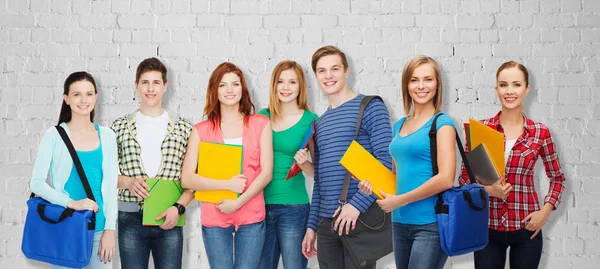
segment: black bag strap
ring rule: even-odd
[[[487,204],[486,194],[484,189],[479,189],[480,198],[483,203],[481,207],[474,204],[471,197],[471,193],[468,191],[464,191],[462,192],[464,200],[468,202],[469,206],[473,209],[477,211],[481,211],[485,209]]]
[[[57,125],[56,128],[62,139],[66,145],[71,156],[76,169],[83,184],[84,189],[88,198],[94,201],[96,201],[90,186],[87,178],[77,154],[75,149],[71,141],[65,131],[62,127]]]
[[[430,142],[430,149],[432,164],[433,174],[434,176],[439,173],[437,161],[437,142],[436,138],[437,132],[437,119],[444,113],[438,113],[434,118],[429,132]],[[469,180],[471,184],[476,184],[475,177],[468,161],[458,133],[455,128],[456,142],[462,159],[466,170],[468,174]],[[440,196],[441,198],[441,194],[437,194]]]
[[[437,162],[437,119],[444,113],[440,113],[435,116],[431,127],[429,132],[430,142],[430,150],[432,163],[433,175],[437,175],[439,172]],[[466,170],[468,174],[469,180],[472,185],[476,183],[474,175],[469,164],[458,133],[455,128],[456,141],[458,148]],[[448,214],[449,210],[448,205],[445,205],[442,197],[442,193],[438,193],[436,202],[435,209],[436,214]],[[478,210],[482,210],[475,206],[472,202],[470,195],[464,197],[474,209]],[[482,194],[482,198],[485,202],[485,194]],[[483,207],[487,206],[485,203]]]
[[[37,211],[40,218],[46,222],[50,223],[51,224],[56,224],[61,222],[67,218],[72,216],[74,212],[74,210],[70,208],[65,209],[61,214],[58,219],[58,220],[55,221],[45,216],[45,210],[46,204],[41,204],[40,202],[37,207]]]
[[[369,103],[374,99],[378,99],[382,102],[384,101],[380,96],[374,95],[372,96],[366,96],[361,100],[360,107],[357,119],[354,140],[358,137],[360,127],[365,110]],[[341,204],[345,204],[347,200],[347,196],[349,189],[350,181],[351,177],[350,172],[346,171],[344,182],[340,195],[339,202]]]

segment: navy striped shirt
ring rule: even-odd
[[[315,178],[308,227],[316,231],[317,227],[318,217],[332,218],[335,211],[339,206],[338,200],[343,186],[346,169],[339,162],[355,136],[356,123],[361,101],[365,95],[361,94],[336,108],[327,110],[315,123]],[[386,106],[379,99],[374,99],[365,109],[357,140],[360,144],[383,164],[391,170],[392,161],[389,151],[389,145],[392,139],[391,122]],[[368,196],[358,190],[358,180],[351,180],[347,201],[361,212],[365,212],[375,200],[375,195]]]

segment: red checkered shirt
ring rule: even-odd
[[[524,116],[524,132],[516,141],[507,160],[505,173],[506,181],[512,185],[513,189],[509,194],[506,201],[495,197],[490,197],[489,206],[489,229],[501,231],[513,231],[522,229],[526,226],[521,221],[531,213],[540,209],[538,198],[534,185],[534,167],[538,157],[542,158],[546,173],[550,181],[548,194],[544,197],[544,203],[551,203],[555,210],[560,202],[565,186],[565,177],[561,169],[556,150],[550,132],[546,126],[541,123],[531,120]],[[498,132],[505,133],[499,121],[500,111],[495,117],[479,121],[484,124],[494,126]],[[459,178],[459,185],[468,184],[468,176],[463,164]],[[466,151],[468,152],[468,145]]]

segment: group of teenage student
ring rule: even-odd
[[[376,202],[385,212],[393,212],[393,246],[397,268],[443,268],[447,258],[441,247],[434,209],[434,196],[453,186],[456,170],[454,121],[449,115],[441,115],[437,121],[437,158],[439,173],[433,176],[428,131],[442,104],[442,76],[436,61],[426,56],[413,57],[405,66],[402,73],[401,88],[405,116],[390,126],[390,116],[384,103],[376,99],[367,106],[356,141],[396,175],[398,188],[395,194],[381,193],[385,199],[376,199],[369,181],[351,180],[347,204],[340,205],[338,201],[346,170],[338,163],[354,137],[359,108],[363,95],[355,93],[346,85],[349,72],[346,56],[335,46],[324,46],[312,55],[312,69],[319,86],[328,98],[329,108],[319,117],[309,109],[304,71],[296,62],[287,60],[279,63],[271,73],[269,107],[254,114],[254,106],[243,72],[229,61],[218,65],[209,78],[203,115],[207,119],[194,125],[162,107],[162,98],[168,87],[166,67],[156,58],[145,59],[137,68],[134,86],[141,100],[139,110],[115,120],[109,128],[94,124],[94,110],[98,92],[93,77],[84,71],[71,74],[64,83],[64,98],[58,123],[66,130],[82,163],[96,200],[88,199],[67,149],[55,128],[48,129],[42,139],[35,162],[31,184],[32,191],[50,202],[77,210],[96,211],[97,221],[92,260],[86,268],[111,268],[116,246],[115,231],[117,223],[121,269],[147,268],[151,252],[156,269],[181,268],[184,238],[182,228],[175,225],[197,190],[229,190],[240,194],[237,199],[201,204],[202,237],[210,268],[277,268],[281,256],[284,268],[307,268],[307,259],[317,257],[320,268],[356,268],[342,246],[340,235],[354,229],[358,216]],[[549,215],[559,205],[565,182],[553,141],[546,126],[523,116],[523,102],[530,89],[527,68],[511,60],[498,67],[495,90],[502,108],[496,115],[482,122],[505,134],[506,184],[498,183],[485,187],[490,196],[489,243],[484,249],[475,252],[475,268],[505,268],[506,250],[510,247],[510,268],[537,268],[541,256],[543,240],[541,230]],[[206,178],[196,174],[200,141],[243,145],[243,172],[226,181]],[[146,178],[180,180],[185,190],[177,202],[156,218],[165,220],[161,226],[142,226],[143,199],[149,196]],[[540,207],[534,185],[534,166],[540,156],[550,181],[548,193]],[[315,177],[312,201],[309,197],[302,172],[286,181],[287,171],[295,161],[306,175]],[[304,135],[315,121],[315,141],[306,149],[298,150]],[[460,184],[469,184],[464,167],[459,177]],[[375,263],[361,268],[376,268]]]

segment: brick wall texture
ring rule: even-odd
[[[567,188],[560,208],[552,214],[544,227],[544,249],[540,268],[599,268],[600,257],[600,0],[313,0],[309,1],[273,0],[0,0],[0,268],[50,268],[46,265],[24,259],[20,249],[30,175],[39,142],[44,130],[54,125],[58,117],[64,79],[73,71],[86,70],[93,74],[98,84],[97,122],[104,125],[137,108],[133,84],[137,64],[146,57],[159,57],[168,67],[168,93],[163,101],[166,108],[195,122],[201,119],[208,76],[220,62],[230,61],[243,68],[257,108],[266,107],[268,100],[268,86],[271,70],[280,60],[291,59],[303,64],[308,77],[310,106],[320,115],[327,108],[327,100],[317,87],[310,65],[310,56],[320,46],[330,44],[339,46],[349,56],[351,88],[359,93],[383,95],[395,121],[403,115],[400,93],[401,70],[408,58],[418,54],[430,55],[441,64],[444,82],[444,110],[460,124],[470,118],[492,117],[501,108],[495,93],[495,71],[503,61],[518,60],[530,69],[532,89],[525,103],[525,112],[528,117],[546,124],[552,132],[567,179]],[[208,268],[200,230],[198,205],[194,203],[189,207],[188,221],[185,229],[184,268]],[[445,268],[472,268],[472,254],[449,259]],[[548,180],[539,161],[536,178],[538,192],[542,197],[547,192]],[[379,268],[394,268],[393,257],[389,255],[379,263]],[[309,267],[317,268],[316,260],[310,260]],[[117,258],[114,268],[121,268]]]

